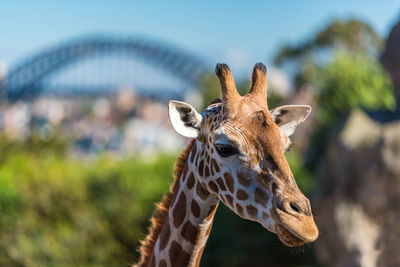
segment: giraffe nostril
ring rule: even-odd
[[[301,213],[301,210],[298,205],[292,202],[290,202],[289,205],[291,209],[297,213]]]
[[[300,203],[298,204],[294,201],[285,200],[281,201],[282,200],[276,200],[276,208],[286,213],[293,214],[303,214],[304,211],[303,210],[301,207]]]

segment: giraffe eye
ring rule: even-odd
[[[220,145],[216,144],[215,146],[218,153],[221,157],[228,157],[232,155],[240,153],[239,152],[239,151],[236,147],[229,145]]]

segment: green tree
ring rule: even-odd
[[[318,32],[311,38],[300,44],[286,45],[278,51],[274,59],[274,63],[278,66],[286,64],[294,64],[298,71],[295,75],[295,86],[299,87],[306,83],[312,82],[316,78],[317,69],[325,64],[335,57],[336,52],[340,50],[352,53],[364,53],[376,57],[382,47],[382,40],[370,25],[360,20],[353,19],[347,20],[334,20]]]
[[[154,205],[168,189],[169,184],[172,180],[172,169],[175,156],[157,155],[152,162],[138,157],[118,160],[104,155],[94,160],[81,161],[68,158],[60,142],[42,143],[36,140],[29,140],[25,143],[10,142],[1,137],[0,150],[0,266],[127,266],[137,262],[139,241],[145,236]]]
[[[330,125],[335,122],[341,117],[353,108],[358,107],[369,109],[389,109],[393,110],[395,107],[395,103],[393,95],[393,87],[390,79],[382,67],[380,63],[373,59],[365,53],[351,53],[342,51],[337,53],[332,61],[326,65],[318,69],[316,77],[313,82],[318,89],[316,98],[318,106],[318,118],[320,123],[324,125]]]

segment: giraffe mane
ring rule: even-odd
[[[141,245],[139,249],[141,256],[139,263],[139,266],[146,266],[149,262],[157,239],[160,234],[164,224],[167,218],[172,199],[173,193],[175,190],[178,181],[184,169],[190,152],[196,141],[196,139],[191,139],[184,149],[179,155],[176,160],[174,166],[173,176],[174,180],[170,187],[169,192],[165,194],[161,202],[156,205],[156,209],[153,214],[150,220],[151,224],[148,229],[149,234],[141,241]]]

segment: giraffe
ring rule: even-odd
[[[200,113],[187,103],[178,101],[169,101],[169,115],[172,126],[180,134],[191,139],[175,164],[174,181],[170,189],[170,193],[164,196],[151,220],[150,233],[142,243],[140,250],[142,256],[137,266],[158,266],[162,267],[189,266],[199,266],[201,257],[213,224],[214,215],[220,202],[221,202],[242,218],[255,221],[270,231],[276,233],[281,241],[288,246],[299,246],[315,240],[318,236],[318,230],[311,212],[310,202],[302,193],[296,183],[284,154],[290,144],[289,136],[293,133],[297,125],[306,119],[311,110],[309,106],[296,105],[282,106],[269,111],[267,101],[267,68],[261,63],[257,63],[253,69],[251,89],[247,95],[240,96],[236,88],[231,71],[226,64],[217,64],[216,73],[220,81],[222,92],[222,100],[213,101],[205,110]]]

